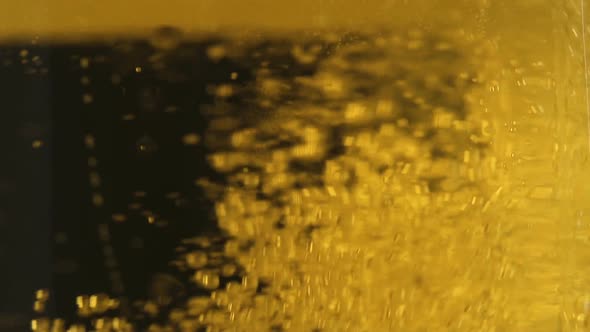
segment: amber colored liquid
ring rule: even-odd
[[[34,65],[34,48],[14,54],[25,75],[62,75],[51,68],[60,68],[79,81],[71,105],[81,122],[77,139],[84,168],[87,235],[101,252],[89,259],[60,260],[61,286],[37,294],[35,305],[39,316],[31,325],[37,331],[93,330],[202,331],[582,331],[588,328],[587,229],[587,125],[581,4],[571,2],[520,1],[513,3],[479,1],[474,5],[452,11],[447,22],[443,19],[375,28],[306,30],[299,33],[258,30],[188,35],[173,27],[161,28],[149,39],[137,41],[109,40],[91,51],[89,45],[62,51],[65,67]],[[43,304],[61,291],[76,308],[76,320],[62,312],[47,313]],[[67,283],[86,274],[104,281],[77,285]],[[61,231],[56,232],[57,246],[80,233]],[[31,143],[34,150],[45,147],[39,138]]]

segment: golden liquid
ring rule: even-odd
[[[151,325],[149,331],[336,331],[583,331],[589,328],[590,295],[587,283],[587,161],[588,145],[581,4],[569,1],[481,1],[453,10],[440,10],[449,18],[409,23],[378,29],[359,27],[361,38],[351,39],[339,30],[324,29],[315,33],[316,46],[300,47],[309,35],[284,34],[294,45],[291,52],[299,65],[318,62],[318,71],[311,77],[283,76],[276,71],[280,63],[253,63],[254,83],[246,87],[231,85],[237,74],[211,89],[218,102],[207,110],[211,123],[202,137],[192,133],[183,138],[184,144],[209,146],[208,162],[225,177],[226,186],[204,178],[196,181],[214,199],[217,224],[230,238],[221,249],[209,249],[212,238],[198,237],[192,239],[201,249],[178,256],[177,266],[194,274],[191,281],[212,294],[194,296],[171,310],[166,322]],[[131,331],[132,321],[102,317],[102,313],[117,307],[116,300],[96,296],[77,299],[82,317],[95,313],[93,324],[97,331]],[[209,58],[247,59],[246,46],[258,37],[244,32],[208,49]],[[248,109],[235,109],[225,98],[241,95],[246,90],[255,96]],[[33,325],[35,330],[64,331],[47,320],[36,320]],[[146,314],[158,312],[160,304],[154,299],[141,303]],[[220,287],[220,277],[238,276],[242,279]],[[419,5],[405,8],[407,15],[419,16]],[[318,56],[329,43],[336,45],[327,57]],[[236,263],[220,263],[220,256],[229,258]],[[138,149],[150,149],[143,142]]]

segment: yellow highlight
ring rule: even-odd
[[[32,146],[34,149],[38,149],[41,148],[44,144],[44,142],[40,140],[35,140],[32,142]]]

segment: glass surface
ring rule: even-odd
[[[29,1],[0,5],[0,108],[7,120],[0,122],[3,157],[0,166],[0,258],[4,265],[0,283],[0,331],[265,331],[324,332],[359,331],[584,331],[590,328],[588,170],[587,10],[590,2],[565,0],[277,1],[54,1],[39,4]]]

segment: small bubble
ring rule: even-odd
[[[43,141],[39,140],[34,140],[32,143],[32,147],[35,149],[39,149],[39,148],[43,147],[44,143]]]
[[[236,80],[238,77],[238,73],[236,72],[232,72],[230,77],[232,81],[233,80]]]
[[[203,271],[201,270],[196,272],[194,278],[197,283],[201,286],[205,288],[210,290],[215,289],[219,287],[220,281],[219,276],[215,273],[211,271]]]
[[[26,49],[22,49],[19,53],[20,56],[22,57],[26,57],[29,53],[30,52]]]
[[[135,72],[137,73],[141,73],[142,71],[142,67],[138,66],[136,67],[135,68]]]
[[[139,139],[136,143],[136,147],[137,151],[138,152],[142,154],[149,154],[155,152],[157,149],[157,145],[154,140],[150,137],[146,135],[145,135]]]
[[[159,310],[158,306],[154,303],[149,301],[143,306],[143,311],[147,313],[152,316],[156,316],[158,314]],[[150,330],[152,330],[151,328]]]
[[[182,41],[183,33],[182,31],[176,28],[169,26],[163,26],[156,29],[153,34],[149,41],[152,46],[153,47],[160,50],[164,50],[168,51],[177,48],[181,41]]]
[[[256,277],[252,276],[244,276],[242,279],[242,287],[246,289],[256,289],[258,286],[258,280]]]
[[[34,304],[33,308],[35,312],[40,313],[44,312],[45,310],[45,302],[39,301],[35,301]]]
[[[95,146],[95,140],[93,135],[88,134],[88,135],[85,136],[84,141],[86,147],[90,149],[94,148]],[[96,159],[93,160],[96,161]]]
[[[240,249],[239,244],[237,241],[228,241],[225,245],[224,249],[224,253],[229,256],[233,256],[239,253]]]
[[[90,61],[90,59],[86,57],[82,57],[81,59],[80,57],[80,67],[85,69],[89,67]]]
[[[135,119],[136,118],[134,114],[127,114],[123,115],[122,119],[126,121],[130,121]]]
[[[35,294],[35,298],[40,301],[46,301],[48,300],[50,295],[49,290],[45,289],[38,289]]]
[[[93,102],[93,96],[91,94],[87,93],[86,93],[82,96],[82,100],[84,104],[89,104]]]
[[[218,97],[225,98],[229,97],[233,95],[233,87],[230,85],[226,84],[222,84],[215,89],[215,95]]]
[[[95,187],[99,187],[101,183],[101,180],[99,174],[96,172],[91,172],[89,176],[89,181],[91,186],[97,188]]]
[[[127,218],[125,214],[119,213],[117,213],[112,215],[112,220],[116,222],[125,222]]]
[[[99,207],[103,205],[104,203],[104,199],[102,195],[98,193],[94,193],[92,197],[92,202],[95,206]]]
[[[226,50],[224,46],[222,45],[212,45],[214,46],[210,46],[207,50],[207,54],[210,59],[214,61],[218,61],[222,59],[226,54]]]
[[[200,140],[200,136],[198,134],[194,133],[190,133],[183,136],[182,140],[185,145],[196,145],[198,144]]]
[[[194,238],[194,243],[201,247],[206,248],[210,247],[212,243],[211,244],[211,239],[210,239],[207,237],[199,237],[195,239]]]
[[[233,264],[226,264],[222,267],[221,272],[221,274],[225,277],[229,277],[234,275],[236,273],[237,269],[235,265]]]
[[[350,103],[346,108],[344,114],[344,116],[347,120],[352,121],[357,121],[361,119],[365,118],[368,116],[366,107],[364,105],[357,103]]]
[[[189,267],[194,268],[200,268],[206,265],[208,260],[208,258],[206,254],[202,252],[193,252],[186,255],[186,261]]]

